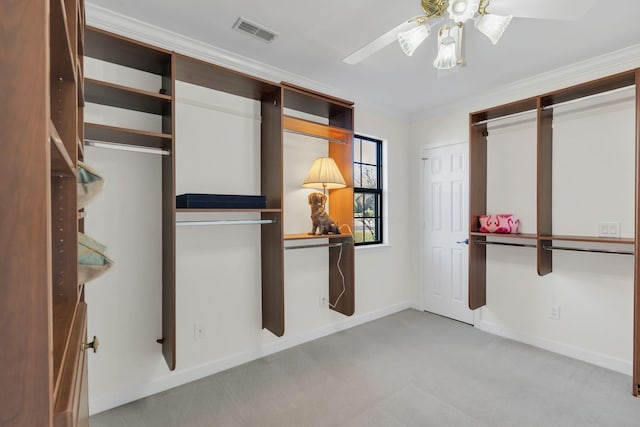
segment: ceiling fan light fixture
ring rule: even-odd
[[[401,47],[404,53],[408,56],[412,56],[417,47],[430,35],[431,31],[430,27],[426,25],[422,24],[412,29],[398,34],[398,40]]]
[[[457,23],[461,22],[465,22],[469,19],[473,18],[477,12],[480,4],[480,0],[453,0],[449,2],[448,12],[449,17]]]
[[[513,18],[513,15],[504,16],[489,14],[481,14],[475,21],[475,28],[490,39],[495,46]]]
[[[455,40],[450,36],[446,36],[439,45],[438,54],[433,64],[436,69],[445,70],[453,68],[458,65],[457,50]]]

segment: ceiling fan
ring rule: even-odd
[[[495,46],[514,16],[524,18],[567,20],[578,20],[594,6],[596,0],[421,0],[423,14],[411,18],[369,43],[342,60],[347,64],[356,64],[397,40],[406,56],[412,56],[417,47],[431,34],[433,28],[440,25],[437,35],[438,54],[433,64],[436,69],[445,70],[464,64],[464,28],[469,20],[473,20],[475,28],[490,39]]]

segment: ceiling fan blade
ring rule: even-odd
[[[416,22],[412,19],[412,20],[405,21],[391,30],[375,39],[343,59],[343,62],[350,64],[356,64],[397,40],[398,34],[411,28],[416,26]]]
[[[498,15],[513,15],[514,17],[557,20],[573,21],[578,20],[584,16],[595,4],[596,0],[491,0],[486,12]]]

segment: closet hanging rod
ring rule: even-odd
[[[546,110],[551,109],[556,107],[563,106],[576,103],[609,95],[625,91],[632,89],[635,89],[635,84],[633,85],[627,86],[615,89],[610,90],[605,92],[600,92],[595,94],[582,97],[558,103],[545,106],[541,109]]]
[[[565,247],[557,246],[552,246],[544,245],[542,249],[549,250],[559,250],[572,251],[583,252],[602,253],[609,254],[630,255],[635,255],[634,251],[618,251],[598,249],[586,248]]]
[[[528,244],[517,243],[501,242],[486,241],[478,240],[474,240],[474,243],[484,245],[497,245],[508,246],[523,247],[534,248],[538,247],[536,245]]]
[[[100,148],[112,149],[124,151],[147,153],[147,154],[166,155],[164,156],[170,155],[170,151],[158,148],[147,147],[143,147],[132,145],[100,141],[89,139],[85,139],[85,145]]]
[[[294,246],[290,246],[283,248],[286,250],[300,249],[311,248],[334,247],[339,247],[343,245],[343,243],[329,243],[327,244],[314,244],[306,245]]]
[[[532,109],[504,116],[502,116],[490,119],[486,119],[478,122],[474,122],[472,126],[476,126],[498,121],[504,120],[517,117],[535,112],[538,110],[534,108],[535,109]]]
[[[345,141],[343,140],[338,139],[329,137],[325,137],[304,132],[284,128],[284,132],[289,133],[306,136],[331,142],[342,143],[340,144],[345,144]]]
[[[176,221],[176,226],[197,226],[220,225],[242,225],[265,224],[274,224],[278,222],[276,219],[263,220],[259,219],[249,219],[245,220],[215,220],[193,221]]]

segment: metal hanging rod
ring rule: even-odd
[[[504,120],[517,117],[535,112],[538,110],[536,109],[531,109],[529,110],[528,110],[508,115],[490,119],[486,119],[478,122],[474,122],[473,125],[476,126],[498,121]]]
[[[300,249],[311,248],[334,247],[339,247],[343,245],[343,243],[329,243],[327,244],[311,244],[309,245],[291,246],[283,248],[286,250]]]
[[[635,255],[634,251],[616,251],[599,249],[585,248],[566,247],[556,246],[552,246],[544,245],[542,249],[549,250],[560,250],[571,251],[584,252],[601,253],[610,254],[631,255]]]
[[[253,220],[248,219],[246,220],[217,220],[195,221],[177,221],[175,226],[197,226],[220,225],[242,225],[265,224],[274,224],[278,222],[276,219],[272,219],[266,220],[257,219]]]
[[[486,241],[478,240],[474,240],[474,243],[484,245],[497,245],[508,246],[523,247],[534,248],[538,247],[536,245],[528,244],[516,243],[500,242]]]
[[[158,148],[147,147],[143,147],[132,145],[116,143],[86,139],[85,140],[85,145],[100,148],[112,149],[124,151],[147,153],[148,154],[157,154],[166,156],[170,155],[170,151]]]
[[[600,92],[595,94],[582,97],[562,102],[550,105],[544,106],[542,110],[546,110],[561,106],[563,106],[601,97],[625,91],[632,89],[635,89],[635,85],[631,85],[623,87],[604,92]]]

